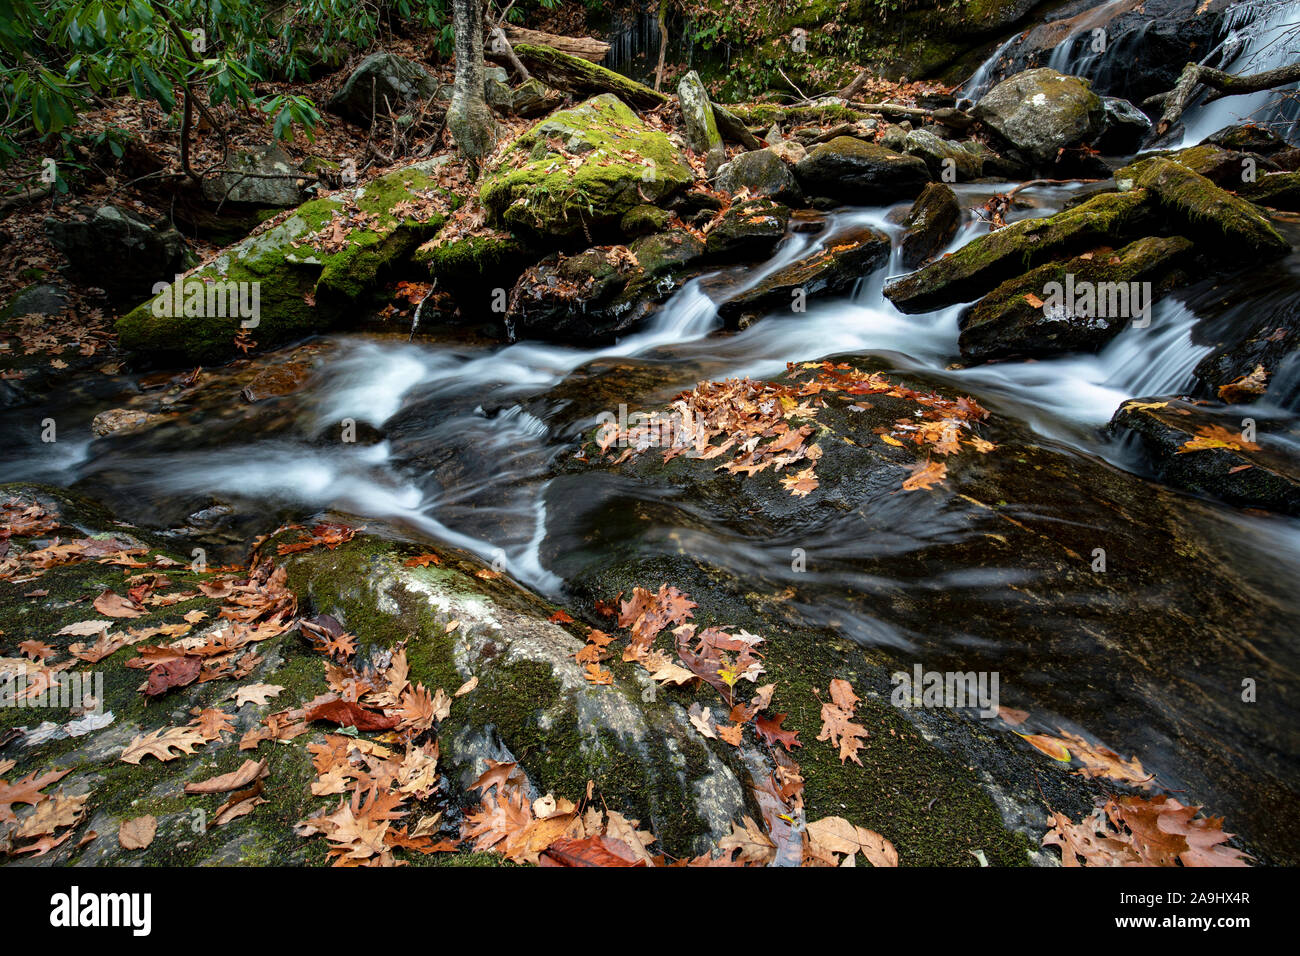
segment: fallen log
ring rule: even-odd
[[[606,93],[613,93],[630,106],[639,109],[652,109],[668,102],[669,97],[629,78],[581,58],[564,53],[554,48],[521,43],[514,46],[514,52],[531,72],[549,86],[584,96]]]
[[[565,53],[595,63],[602,61],[610,48],[610,44],[594,38],[584,37],[571,37],[547,33],[506,24],[503,28],[506,37],[512,45],[525,44],[547,46]]]
[[[1300,62],[1256,74],[1244,76],[1232,74],[1196,63],[1188,62],[1172,90],[1148,98],[1142,105],[1149,108],[1162,105],[1162,115],[1156,126],[1156,136],[1163,135],[1179,120],[1188,103],[1202,85],[1213,90],[1206,98],[1207,103],[1232,95],[1260,92],[1300,81]]]

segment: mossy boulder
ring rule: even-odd
[[[1016,74],[999,83],[980,99],[973,111],[974,116],[1038,167],[1050,165],[1061,149],[1089,141],[1101,131],[1104,118],[1102,99],[1092,90],[1088,79],[1062,74],[1050,68],[1038,68]]]
[[[863,227],[828,236],[812,254],[787,265],[764,277],[758,283],[719,304],[719,314],[729,325],[742,327],[769,312],[784,312],[796,315],[805,312],[807,300],[845,294],[862,278],[866,276],[888,259],[891,246],[888,236],[877,230]]]
[[[1098,245],[1127,241],[1143,234],[1154,222],[1148,197],[1142,189],[1126,193],[1102,193],[1050,217],[1021,220],[981,236],[949,255],[887,285],[884,291],[897,308],[906,313],[922,312],[974,299],[989,292],[998,285],[1049,260],[1081,252]]]
[[[721,165],[726,162],[726,153],[708,93],[696,71],[692,70],[685,74],[678,83],[677,95],[685,126],[687,143],[693,151],[705,157],[706,173],[712,177]]]
[[[1300,212],[1300,172],[1278,172],[1261,175],[1255,182],[1242,186],[1239,191],[1241,195],[1255,204],[1292,212]]]
[[[551,240],[583,235],[583,230],[615,223],[633,207],[646,202],[657,204],[694,180],[689,167],[666,135],[645,123],[613,94],[603,94],[572,108],[555,113],[516,139],[486,173],[479,194],[492,222],[500,226]]]
[[[702,852],[729,831],[729,823],[747,811],[734,757],[693,729],[679,695],[655,686],[645,672],[625,674],[608,686],[589,683],[574,655],[583,647],[587,627],[553,621],[555,608],[504,578],[492,580],[476,575],[482,566],[467,556],[440,547],[441,564],[408,568],[406,558],[417,549],[362,534],[333,551],[317,550],[289,560],[289,581],[315,612],[332,614],[363,643],[391,646],[405,640],[412,682],[452,690],[477,677],[477,688],[453,703],[450,716],[437,728],[442,763],[460,791],[487,767],[486,759],[517,761],[527,775],[531,798],[548,793],[577,800],[592,780],[607,805],[640,820],[657,835],[664,850],[677,856]]]
[[[496,233],[490,235],[458,237],[449,241],[442,241],[436,238],[420,246],[412,256],[415,262],[426,266],[439,288],[451,293],[463,318],[486,314],[493,307],[497,289],[508,290],[539,254],[532,244],[507,233]]]
[[[1253,417],[1248,426],[1239,410],[1216,408],[1168,396],[1127,401],[1116,413],[1108,427],[1113,434],[1135,440],[1147,468],[1162,482],[1195,493],[1242,506],[1260,508],[1293,516],[1300,515],[1300,464],[1294,452],[1297,435],[1293,427],[1274,432],[1265,425],[1256,431]]]
[[[379,52],[366,56],[326,104],[327,109],[356,124],[368,126],[375,114],[387,115],[389,111],[401,112],[409,108],[415,108],[433,99],[443,85],[419,63],[391,53]]]
[[[1214,255],[1230,259],[1273,258],[1285,254],[1291,248],[1262,213],[1249,202],[1233,195],[1181,163],[1161,157],[1151,157],[1116,171],[1115,177],[1121,188],[1139,189],[1149,193],[1164,213],[1187,230],[1188,236],[1215,242]]]
[[[943,183],[932,183],[927,185],[908,212],[905,222],[907,229],[900,241],[902,264],[908,268],[914,268],[938,254],[951,240],[962,220],[964,214],[960,202],[951,187]]]
[[[849,136],[840,136],[814,148],[794,166],[795,175],[806,194],[849,204],[876,205],[915,198],[931,179],[924,160],[897,152],[886,147]]]
[[[122,347],[157,360],[211,363],[235,354],[234,339],[244,322],[259,345],[270,346],[335,327],[366,293],[372,291],[387,271],[440,229],[449,204],[446,192],[438,183],[438,170],[446,159],[434,159],[390,172],[366,184],[307,202],[273,225],[223,250],[217,257],[117,320],[116,327]],[[240,291],[244,307],[256,303],[257,315],[239,314],[226,297],[212,295],[221,290]]]
[[[663,231],[668,227],[672,214],[667,210],[648,204],[642,204],[634,207],[624,214],[620,221],[620,229],[624,235],[631,237],[644,236]]]
[[[1101,252],[1059,263],[1047,263],[1004,283],[961,316],[959,342],[963,357],[971,363],[1010,358],[1039,358],[1066,352],[1097,352],[1131,322],[1151,322],[1150,311],[1159,292],[1167,288],[1171,272],[1188,255],[1193,243],[1181,237],[1160,238],[1150,237],[1135,241],[1113,253]]]
[[[933,177],[944,182],[967,181],[980,178],[984,165],[980,156],[963,148],[957,143],[943,139],[931,130],[915,128],[907,133],[903,142],[903,151],[922,159]]]

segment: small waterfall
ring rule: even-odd
[[[1013,58],[1011,52],[1025,37],[1025,33],[1018,33],[1005,40],[977,69],[957,91],[958,97],[976,102],[997,82],[1004,77],[1004,69]]]
[[[1281,67],[1300,60],[1300,7],[1289,0],[1244,0],[1228,10],[1225,21],[1226,37],[1200,62],[1236,74],[1253,74]],[[1266,124],[1282,137],[1292,142],[1300,129],[1300,97],[1295,96],[1298,85],[1293,84],[1285,88],[1223,98],[1208,104],[1194,106],[1185,112],[1183,146],[1192,145],[1226,126],[1247,122]]]
[[[658,0],[638,0],[638,2],[613,10],[609,36],[610,48],[602,64],[610,69],[643,82],[652,81],[657,64],[660,41],[658,21]]]

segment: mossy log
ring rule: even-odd
[[[547,46],[520,43],[515,45],[515,52],[530,72],[552,87],[584,96],[589,96],[607,92],[612,93],[628,104],[639,109],[652,109],[668,102],[669,97],[644,85],[603,67]]]

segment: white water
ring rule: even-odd
[[[597,359],[653,357],[706,370],[709,377],[767,377],[783,371],[787,362],[819,359],[837,353],[878,354],[899,371],[923,372],[955,389],[976,393],[995,413],[1022,420],[1045,436],[1097,452],[1094,429],[1107,421],[1121,402],[1132,397],[1177,392],[1191,383],[1191,370],[1207,349],[1189,342],[1195,316],[1172,299],[1158,303],[1148,329],[1126,328],[1099,354],[953,370],[961,305],[921,315],[902,315],[881,293],[886,278],[903,271],[896,247],[889,263],[861,280],[852,298],[811,303],[806,314],[771,315],[739,333],[720,336],[716,304],[703,292],[710,277],[690,281],[641,330],[607,346],[589,349],[525,341],[492,350],[344,339],[321,380],[304,399],[313,410],[308,432],[316,434],[346,418],[381,427],[406,407],[446,411],[417,436],[421,447],[438,448],[467,464],[446,487],[430,487],[416,463],[398,460],[388,441],[366,447],[301,445],[278,438],[236,448],[178,452],[161,459],[132,462],[143,487],[334,509],[400,522],[479,555],[540,591],[554,593],[562,583],[544,568],[539,552],[545,536],[544,473],[558,442],[547,423],[520,405],[554,387],[580,366]],[[901,231],[884,208],[835,213],[820,236],[793,235],[770,261],[729,287],[734,295],[771,271],[819,249],[847,230],[870,226],[896,237]],[[1051,215],[1074,190],[1057,187],[1022,192],[1037,205],[1017,215]],[[959,187],[963,204],[971,207],[1002,186]],[[987,229],[987,225],[968,222],[949,245],[958,248]]]
[[[1233,74],[1255,74],[1300,61],[1300,4],[1279,2],[1256,5],[1263,10],[1262,16],[1251,4],[1240,4],[1233,12],[1228,37],[1203,60]],[[1290,120],[1277,123],[1281,90],[1271,91],[1227,97],[1188,111],[1184,116],[1184,134],[1182,147],[1194,145],[1226,126],[1252,121],[1259,122],[1274,121],[1270,128],[1290,141],[1300,126],[1299,111],[1293,107],[1284,113]]]

